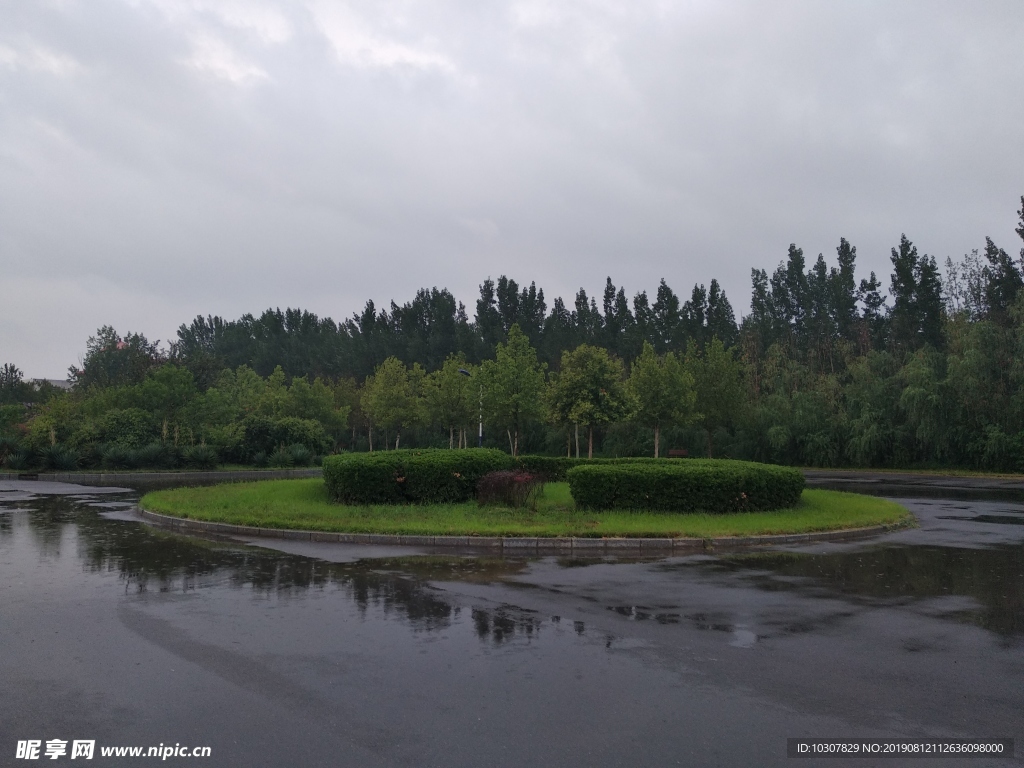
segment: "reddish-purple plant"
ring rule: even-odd
[[[519,508],[532,503],[543,484],[543,480],[540,476],[526,472],[521,471],[496,471],[488,473],[481,477],[477,485],[477,500],[480,505],[500,505]]]

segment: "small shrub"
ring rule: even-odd
[[[289,468],[293,466],[294,460],[292,454],[289,450],[282,446],[275,450],[269,457],[269,464],[274,467]]]
[[[521,508],[535,501],[537,495],[544,482],[540,476],[517,470],[504,470],[487,473],[478,481],[476,492],[477,501],[481,505],[501,505],[516,508]]]
[[[151,441],[156,435],[156,431],[151,415],[144,410],[137,408],[109,410],[101,419],[99,427],[101,431],[103,440],[109,443],[116,443],[131,448],[139,448]]]
[[[288,446],[285,450],[290,454],[293,466],[300,467],[307,467],[312,465],[314,457],[313,452],[303,444],[299,443]]]
[[[331,498],[342,503],[357,504],[449,503],[464,501],[473,497],[478,481],[489,472],[514,469],[513,457],[498,450],[486,449],[436,449],[414,450],[406,449],[373,453],[352,453],[329,456],[323,460],[324,480]]]
[[[140,467],[169,469],[174,467],[177,463],[177,451],[174,446],[166,443],[154,442],[135,450],[135,464]]]
[[[271,455],[277,447],[302,444],[314,454],[327,452],[333,444],[320,422],[315,420],[290,417],[279,419],[273,419],[257,416],[249,416],[242,423],[242,437],[239,451],[246,457],[254,457],[259,451]]]
[[[794,506],[799,501],[805,482],[802,472],[792,468],[731,460],[701,460],[652,462],[578,466],[566,473],[572,495],[578,507],[589,509],[631,509],[676,512],[700,512],[719,513],[771,510]]]
[[[12,437],[6,437],[0,436],[0,465],[4,464],[8,456],[18,450],[19,446],[18,440]]]
[[[104,469],[113,470],[121,470],[130,469],[133,465],[135,458],[132,451],[123,445],[115,443],[106,447],[102,452],[101,464]]]
[[[268,455],[265,451],[258,451],[252,458],[252,462],[255,467],[260,468],[268,467],[270,463]]]
[[[27,448],[18,448],[8,454],[4,463],[8,469],[21,471],[30,469],[34,463],[35,457],[32,451]]]
[[[39,456],[42,468],[59,471],[72,471],[78,468],[80,457],[78,451],[68,446],[57,445],[53,446],[47,446],[39,451]]]
[[[192,468],[202,470],[210,470],[215,469],[219,462],[217,451],[211,446],[201,444],[185,448],[182,452],[182,457],[185,464]]]

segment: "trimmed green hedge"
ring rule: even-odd
[[[793,468],[730,460],[687,459],[688,460],[591,464],[575,467],[565,472],[572,496],[578,507],[589,509],[631,509],[672,512],[698,512],[719,513],[772,510],[795,506],[805,486],[804,474]]]
[[[330,498],[335,501],[350,504],[448,503],[465,501],[473,497],[478,480],[488,472],[513,469],[515,465],[512,457],[501,451],[489,449],[434,449],[412,450],[406,449],[371,453],[352,453],[325,457],[323,461],[323,475]]]
[[[534,455],[520,455],[516,460],[518,466],[528,472],[540,475],[547,481],[557,482],[566,481],[566,472],[575,467],[589,465],[609,465],[654,463],[663,464],[670,460],[664,458],[642,457],[598,458],[591,459],[583,458],[577,459],[564,456],[557,457]],[[680,461],[675,458],[671,461]]]

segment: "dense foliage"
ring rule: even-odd
[[[324,479],[331,499],[350,504],[447,503],[465,501],[474,497],[476,487],[481,478],[492,472],[512,469],[514,459],[502,451],[473,449],[451,450],[426,449],[422,450],[404,450],[359,454],[342,454],[325,458],[323,464]]]
[[[683,461],[604,463],[592,463],[572,468],[566,474],[573,498],[579,507],[585,509],[627,509],[674,512],[703,512],[720,513],[775,510],[795,506],[798,502],[805,483],[802,473],[795,469],[749,462],[725,460],[689,460]]]
[[[10,362],[0,368],[0,459],[8,466],[181,464],[186,447],[207,446],[223,461],[263,465],[337,452],[473,445],[482,419],[485,445],[512,453],[599,457],[661,455],[674,448],[701,455],[810,466],[935,466],[1024,471],[1024,248],[1018,259],[993,242],[943,267],[903,235],[891,251],[890,279],[856,275],[856,247],[841,238],[832,266],[821,253],[811,266],[795,244],[775,270],[753,269],[750,311],[739,323],[717,281],[695,287],[685,302],[662,280],[652,298],[642,290],[631,299],[608,278],[600,303],[580,290],[571,306],[556,298],[549,309],[543,290],[503,277],[482,283],[473,318],[445,289],[420,290],[411,302],[380,311],[369,301],[364,311],[340,323],[298,310],[271,310],[232,321],[210,316],[182,326],[168,350],[134,332],[122,336],[108,326],[89,339],[82,362],[70,372],[71,392],[26,380]],[[1017,232],[1024,241],[1024,197]]]

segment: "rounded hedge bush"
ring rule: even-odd
[[[500,451],[489,449],[429,449],[417,450],[403,449],[383,452],[343,454],[325,457],[322,464],[325,484],[332,500],[349,504],[363,504],[448,503],[465,501],[473,498],[478,480],[489,472],[514,469],[514,458]]]
[[[613,464],[607,463],[576,466],[566,472],[571,494],[578,507],[586,509],[629,509],[670,512],[697,512],[720,513],[775,510],[797,505],[805,485],[804,474],[793,468],[730,460],[685,459]]]
[[[562,456],[522,455],[516,458],[516,465],[524,471],[541,476],[547,481],[554,482],[561,482],[566,480],[566,474],[571,468],[587,465],[603,465],[649,463],[664,464],[668,459],[664,458],[642,457],[592,458],[577,458]]]

